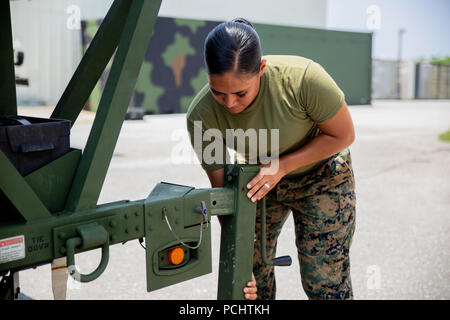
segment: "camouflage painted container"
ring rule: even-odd
[[[155,25],[154,34],[151,38],[130,104],[131,107],[142,107],[146,114],[184,113],[197,92],[206,84],[207,80],[203,63],[203,48],[204,40],[209,32],[221,22],[159,17]],[[348,104],[369,104],[371,100],[371,52],[372,34],[269,25],[263,24],[254,24],[261,38],[263,54],[286,54],[303,56],[314,60],[321,64],[330,74],[345,93]],[[87,107],[91,110],[96,110],[110,69],[109,65],[92,93]],[[82,21],[83,48],[87,48],[102,20]]]

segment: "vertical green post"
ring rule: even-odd
[[[222,216],[221,225],[221,238],[218,289],[218,299],[223,300],[231,300],[245,299],[243,289],[251,279],[253,267],[254,236],[256,213],[256,203],[251,202],[246,196],[247,192],[246,184],[258,173],[258,166],[242,165],[240,166],[228,167],[229,170],[225,177],[225,181],[232,185],[235,192],[235,209],[233,215]]]
[[[15,79],[14,60],[12,30],[11,22],[10,5],[9,0],[5,1],[0,1],[0,69],[2,73],[2,79],[0,82],[0,115],[17,115],[17,103]]]

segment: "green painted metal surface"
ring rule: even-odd
[[[299,55],[311,59],[320,63],[333,78],[346,95],[346,102],[350,105],[369,104],[371,103],[372,33],[353,32],[306,28],[260,24],[255,24],[255,27],[261,39],[263,54],[276,54]]]
[[[130,7],[131,1],[125,0],[121,0],[113,3],[104,20],[83,57],[78,67],[53,112],[50,118],[61,118],[70,120],[73,125],[88,99],[96,84],[111,58],[116,48],[122,33]]]
[[[195,208],[200,206],[202,200],[209,204],[209,192],[202,192],[200,197],[190,194],[196,191],[191,187],[160,183],[154,189],[145,202],[146,246],[147,276],[147,291],[155,290],[163,287],[206,274],[212,272],[211,255],[211,230],[208,226],[209,222],[209,216],[203,224],[203,217],[201,213],[196,212]],[[169,248],[181,247],[185,252],[185,258],[180,265],[169,265],[167,255]]]
[[[30,222],[34,220],[43,219],[51,217],[51,214],[34,191],[26,182],[2,151],[0,149],[0,188],[3,193],[8,199],[25,221]]]
[[[81,150],[76,149],[72,149],[69,153],[55,160],[26,176],[25,180],[33,190],[49,211],[53,213],[61,211],[64,209],[66,199],[72,183],[74,175],[78,166],[79,161],[81,157]]]
[[[95,208],[118,137],[138,74],[140,69],[151,33],[150,32],[156,19],[156,14],[159,10],[161,1],[154,1],[134,0],[131,5],[105,89],[87,143],[85,150],[75,177],[74,183],[66,204],[66,210],[73,211]]]
[[[251,277],[253,267],[254,235],[256,212],[256,203],[251,202],[246,196],[247,192],[246,184],[258,173],[258,166],[228,166],[225,179],[226,185],[233,188],[235,194],[234,211],[234,215],[226,215],[221,218],[221,238],[218,289],[218,299],[244,299],[243,289],[252,278]]]

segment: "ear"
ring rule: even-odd
[[[262,57],[260,67],[259,76],[262,76],[264,72],[264,68],[265,70],[267,60],[263,58]]]

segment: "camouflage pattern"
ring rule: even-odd
[[[158,17],[147,50],[130,104],[131,107],[143,107],[145,114],[174,113],[184,113],[197,92],[207,83],[207,78],[203,63],[203,47],[206,36],[219,22],[172,18]],[[93,111],[97,109],[109,72],[112,62],[112,58],[99,82],[93,91],[87,105],[88,109]],[[82,21],[82,33],[83,49],[86,50],[103,20],[96,20]]]
[[[158,17],[147,50],[129,107],[142,108],[146,114],[175,113],[185,113],[195,95],[207,82],[206,72],[204,68],[203,51],[204,41],[208,33],[221,22],[215,21],[199,20]],[[371,33],[362,33],[261,24],[254,24],[261,40],[263,54],[297,55],[312,59],[322,65],[345,93],[347,104],[370,104],[371,98],[371,79],[366,75],[371,66]],[[82,21],[82,43],[85,51],[95,34],[102,20]],[[96,111],[109,71],[110,63],[93,91],[86,108]],[[352,65],[351,70],[343,66]]]
[[[268,258],[272,260],[275,256],[277,240],[284,223],[292,210],[295,225],[296,240],[302,285],[305,292],[310,299],[353,299],[350,271],[349,251],[355,228],[355,211],[356,201],[350,151],[346,149],[316,166],[308,172],[295,177],[285,177],[269,193],[266,197],[267,249]],[[274,272],[274,267],[263,264],[261,257],[260,238],[261,230],[260,209],[257,210],[254,259],[254,273],[258,289],[258,299],[275,299],[276,287]]]

